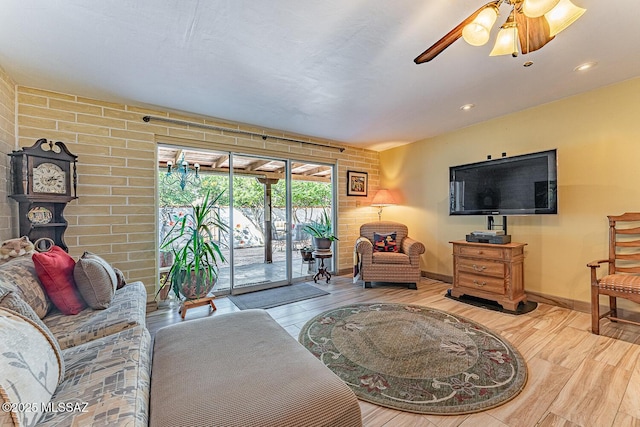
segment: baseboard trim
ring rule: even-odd
[[[342,275],[352,275],[353,273],[353,268],[347,268],[343,269],[339,269],[337,275],[341,276]]]
[[[157,310],[158,308],[158,306],[157,301],[147,301],[146,306],[146,312],[149,313]]]
[[[441,274],[432,272],[425,271],[421,271],[421,276],[426,278],[440,281],[446,283],[452,284],[453,282],[453,277],[451,276]]]
[[[587,313],[591,312],[590,302],[578,301],[570,299],[529,291],[525,289],[527,299],[536,302],[569,309],[580,312]],[[453,276],[422,270],[421,272],[421,276],[429,279],[436,280],[446,283],[453,284]],[[353,272],[349,269],[344,269],[339,271],[339,275],[347,275]],[[626,311],[633,313],[633,311],[619,309],[623,313]]]
[[[543,303],[563,308],[565,308],[581,312],[590,313],[591,311],[590,303],[588,302],[578,301],[570,299],[554,296],[539,293],[525,290],[528,299],[532,301]]]

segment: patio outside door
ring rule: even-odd
[[[278,159],[240,155],[232,155],[233,163],[232,177],[233,223],[234,242],[233,249],[233,269],[232,295],[289,284],[290,246],[288,228],[288,213],[290,209],[286,195],[287,181],[287,161]]]
[[[226,261],[219,266],[219,276],[213,291],[216,295],[237,294],[280,286],[311,278],[315,272],[315,263],[302,260],[299,249],[311,245],[311,238],[305,229],[306,225],[320,218],[325,211],[333,219],[334,189],[333,166],[293,160],[234,153],[160,145],[158,150],[159,168],[160,242],[167,235],[173,223],[190,212],[190,205],[196,203],[209,191],[214,195],[222,194],[214,212],[226,225],[225,229],[215,230],[215,237]],[[176,167],[167,169],[167,165],[187,165],[187,172],[184,176]],[[163,253],[161,257],[160,275],[169,268],[162,265]],[[199,175],[195,174],[195,164],[198,164]]]

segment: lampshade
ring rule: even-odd
[[[377,192],[372,201],[371,205],[374,206],[379,207],[378,214],[379,220],[381,220],[383,208],[386,206],[395,205],[396,201],[390,191],[386,189],[382,189]]]
[[[524,14],[528,17],[532,18],[539,17],[543,15],[553,9],[558,4],[560,0],[525,0],[522,6],[522,10]]]
[[[516,23],[513,20],[513,13],[501,28],[497,36],[495,45],[489,56],[505,55],[510,54],[515,57],[518,56],[519,51],[518,46],[518,31]]]
[[[372,201],[371,206],[386,206],[395,205],[396,201],[390,191],[386,189],[382,189],[377,192]]]
[[[550,27],[550,36],[554,36],[561,32],[582,16],[582,15],[587,10],[576,6],[569,0],[560,0],[557,6],[547,13],[545,15]]]
[[[464,40],[471,45],[476,46],[481,46],[487,43],[490,37],[490,32],[497,18],[498,14],[497,8],[493,4],[480,12],[474,20],[463,28],[462,35]]]

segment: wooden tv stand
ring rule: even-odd
[[[515,311],[520,302],[526,302],[526,295],[524,291],[524,247],[527,243],[490,244],[482,243],[472,243],[464,241],[453,241],[453,275],[453,287],[450,294],[454,297],[460,297],[464,294],[495,301],[505,309]]]

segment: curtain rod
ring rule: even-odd
[[[298,143],[326,148],[340,150],[338,151],[343,152],[345,148],[295,139],[254,132],[246,131],[235,129],[197,123],[185,121],[160,117],[144,116],[143,118],[143,122],[158,121],[181,125],[195,127],[212,130],[223,131],[243,135],[260,137],[264,140],[271,139]]]

